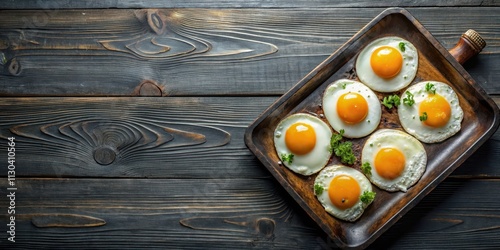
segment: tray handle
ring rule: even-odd
[[[455,46],[448,52],[462,65],[469,59],[473,56],[479,54],[486,45],[485,40],[481,37],[479,33],[471,29],[470,29],[463,33]]]

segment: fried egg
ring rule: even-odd
[[[458,96],[450,86],[444,83],[435,81],[424,81],[416,84],[408,88],[401,96],[402,103],[398,108],[399,119],[404,130],[415,137],[419,140],[426,143],[434,143],[443,141],[457,133],[461,128],[461,123],[463,119],[463,111],[459,103]],[[404,99],[413,99],[414,103],[410,106]]]
[[[333,129],[340,132],[343,128],[344,132],[343,136],[349,138],[358,138],[363,137],[371,133],[377,128],[381,118],[381,107],[379,99],[373,91],[362,83],[356,81],[345,79],[341,79],[334,82],[328,86],[324,93],[322,106],[324,114]]]
[[[375,91],[384,92],[392,92],[397,91],[407,86],[412,82],[416,75],[418,67],[418,53],[416,48],[408,41],[398,37],[391,36],[377,39],[366,46],[360,53],[356,61],[356,72],[359,80]]]
[[[331,152],[329,151],[330,139],[332,135],[332,131],[328,125],[320,119],[312,115],[299,113],[287,117],[280,122],[274,132],[274,143],[276,151],[282,163],[291,170],[299,174],[306,175],[310,175],[318,172],[327,164],[331,156]]]
[[[314,187],[314,192],[317,198],[328,213],[339,219],[350,221],[355,221],[362,215],[366,207],[372,202],[375,195],[372,191],[372,187],[368,179],[360,172],[352,168],[341,165],[330,165],[323,169],[318,175],[315,180]],[[367,195],[372,197],[367,197]]]
[[[384,190],[392,192],[398,190],[405,192],[419,180],[425,171],[427,162],[427,155],[423,146],[418,140],[402,131],[390,129],[382,129],[373,133],[366,142],[362,150],[362,170],[371,182],[378,187]]]

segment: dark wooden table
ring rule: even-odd
[[[93,1],[85,2],[27,0],[23,1],[1,1],[0,6],[0,146],[1,150],[0,211],[3,232],[0,238],[0,249],[137,248],[154,247],[164,249],[205,248],[316,249],[332,248],[336,246],[303,211],[245,146],[243,136],[246,127],[266,108],[385,8],[395,6],[405,7],[447,48],[453,47],[462,33],[471,27],[483,35],[488,45],[481,53],[465,64],[465,68],[496,102],[500,103],[500,3],[496,1],[360,1],[186,1]],[[500,132],[496,132],[475,154],[370,246],[374,248],[413,249],[500,247],[500,167]],[[15,180],[8,176],[8,142],[13,136],[15,144]],[[10,215],[11,209],[15,209],[15,243],[8,240]],[[15,192],[15,208],[9,209],[12,204],[11,192]]]

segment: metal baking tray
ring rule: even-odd
[[[450,54],[409,12],[401,8],[391,8],[384,11],[370,22],[335,52],[320,64],[266,110],[247,128],[245,135],[245,142],[247,146],[295,200],[307,213],[335,242],[338,246],[348,248],[365,248],[413,207],[471,155],[481,145],[495,132],[499,125],[499,108],[481,87],[470,76],[457,60],[463,60],[464,53],[455,51],[455,57]],[[316,174],[311,176],[302,176],[291,171],[279,164],[279,159],[275,151],[273,141],[273,133],[278,123],[287,116],[296,113],[311,113],[320,116],[322,110],[320,106],[323,92],[330,83],[341,78],[357,79],[354,67],[357,54],[370,42],[383,36],[399,36],[411,42],[418,50],[419,62],[417,75],[411,85],[424,80],[434,80],[448,83],[457,93],[464,115],[461,131],[452,137],[440,143],[430,144],[423,143],[428,155],[427,169],[421,179],[405,193],[401,192],[390,193],[372,186],[377,193],[375,201],[367,208],[359,220],[352,222],[346,222],[335,218],[327,213],[313,194],[313,185]],[[387,110],[383,108],[381,123],[377,129],[388,128],[401,129],[396,109]],[[352,140],[358,160],[352,167],[360,170],[360,152],[367,137]],[[338,163],[337,157],[332,157],[329,163]],[[381,101],[386,94],[376,93]],[[395,93],[401,94],[404,90]]]

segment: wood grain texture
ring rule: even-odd
[[[228,176],[261,176],[265,172],[255,166],[255,160],[243,143],[243,134],[246,127],[269,103],[273,99],[237,98],[140,98],[136,97],[124,98],[2,98],[0,101],[3,111],[0,115],[0,136],[4,139],[11,136],[16,138],[16,154],[20,160],[18,176],[80,176],[113,177],[127,176],[136,177],[171,177],[212,178]]]
[[[0,98],[0,137],[0,151],[6,151],[7,144],[5,138],[9,136],[16,136],[16,153],[20,161],[18,176],[77,177],[138,177],[161,178],[167,177],[190,178],[213,178],[222,177],[235,178],[268,176],[268,172],[248,150],[244,144],[243,137],[246,127],[262,112],[275,101],[276,97],[213,97],[125,98],[56,98],[34,97],[30,98]],[[459,168],[455,171],[456,177],[477,177],[500,178],[500,171],[496,160],[500,155],[500,130],[489,140]],[[97,149],[111,149],[115,154],[116,159],[108,165],[102,165],[97,162],[94,155]],[[0,159],[6,160],[7,155],[0,155]],[[0,172],[0,176],[5,176],[7,172]],[[500,98],[496,98],[497,103],[500,104]],[[181,137],[185,141],[178,141]]]
[[[452,48],[466,29],[474,28],[484,36],[488,45],[480,55],[469,60],[464,66],[500,106],[500,72],[497,68],[500,57],[498,40],[500,3],[492,0],[426,1],[326,1],[253,1],[129,1],[42,1],[0,1],[0,97],[0,152],[6,152],[5,136],[14,135],[17,143],[16,244],[0,236],[0,249],[82,249],[95,248],[118,249],[130,248],[185,249],[329,249],[337,247],[248,150],[242,141],[245,128],[265,109],[386,7],[406,6],[446,48]],[[371,245],[370,249],[499,248],[500,204],[491,192],[500,188],[500,132],[497,132],[450,176]],[[5,198],[6,172],[0,173],[0,195]],[[1,198],[0,208],[6,208],[8,200]],[[5,212],[0,215],[0,223],[7,220]],[[0,154],[0,160],[6,161],[6,154]]]
[[[0,238],[0,249],[38,249],[43,248],[58,249],[71,247],[77,249],[96,247],[114,249],[149,247],[167,249],[225,248],[288,249],[322,249],[335,248],[334,243],[326,238],[312,220],[307,217],[274,179],[213,179],[209,182],[191,179],[160,179],[156,180],[126,179],[42,179],[18,179],[17,198],[20,204],[17,209],[16,232],[16,244],[11,244],[4,238]],[[468,180],[456,179],[443,182],[419,204],[383,235],[372,245],[372,249],[413,249],[417,248],[436,249],[444,246],[452,248],[474,248],[479,234],[484,247],[499,246],[500,211],[498,201],[491,198],[490,190],[500,190],[500,180]],[[37,228],[30,223],[34,214],[78,214],[105,219],[107,224],[99,227],[60,228]],[[0,207],[6,207],[6,199],[0,199]],[[2,178],[0,185],[5,187],[6,181]]]
[[[138,1],[127,0],[121,1],[108,0],[98,1],[79,1],[55,0],[50,2],[31,0],[27,0],[19,2],[9,1],[1,2],[0,9],[55,9],[94,8],[184,8],[188,7],[205,8],[241,8],[239,7],[247,8],[306,7],[386,7],[401,6],[399,7],[431,6],[435,7],[442,6],[474,6],[478,7],[499,6],[498,2],[494,0],[467,0],[445,1],[422,0],[416,1],[407,0],[373,1],[362,0],[352,1],[330,0],[323,0],[307,1],[303,0],[289,1],[282,0],[264,1],[253,0],[247,1],[242,0],[222,1],[212,1],[209,3],[205,1],[185,1],[181,0],[163,1],[159,0],[147,1],[142,0]]]
[[[35,214],[31,216],[31,221],[34,226],[39,228],[56,227],[66,228],[83,227],[96,227],[105,225],[106,223],[104,220],[90,216],[81,215],[75,214]]]
[[[191,179],[161,179],[157,180],[131,179],[47,179],[35,179],[17,180],[18,188],[17,199],[24,202],[17,210],[17,228],[18,240],[13,247],[25,248],[54,247],[63,242],[77,248],[79,242],[92,236],[92,240],[81,246],[83,248],[102,246],[121,249],[125,246],[136,248],[151,246],[167,249],[180,249],[200,247],[208,248],[251,247],[266,248],[294,244],[304,247],[307,242],[313,242],[317,236],[314,229],[307,225],[301,216],[293,211],[279,186],[270,178],[263,179],[213,179],[206,181]],[[67,213],[85,215],[101,218],[107,222],[105,226],[88,228],[35,228],[30,223],[32,214],[51,214]],[[4,239],[0,239],[2,246],[8,246]],[[59,242],[48,240],[52,237],[59,238]],[[5,199],[2,199],[0,205],[4,205]],[[2,178],[1,185],[6,184]]]
[[[0,71],[0,95],[82,96],[131,96],[142,81],[149,80],[157,82],[163,95],[174,96],[197,95],[280,95],[285,92],[383,10],[383,8],[236,9],[187,9],[98,10],[0,10],[0,50],[5,56],[7,63]],[[467,68],[473,77],[491,94],[500,93],[500,72],[493,67],[500,58],[496,34],[500,31],[499,7],[479,8],[409,8],[410,12],[447,48],[453,48],[462,33],[472,27],[483,35],[488,44],[484,51]],[[468,22],[456,22],[457,15]]]
[[[404,217],[371,246],[375,249],[410,249],[421,248],[425,249],[448,248],[496,248],[500,244],[496,241],[500,228],[500,216],[499,211],[491,198],[483,197],[478,193],[486,194],[499,184],[499,180],[454,180],[444,182],[440,185]]]

